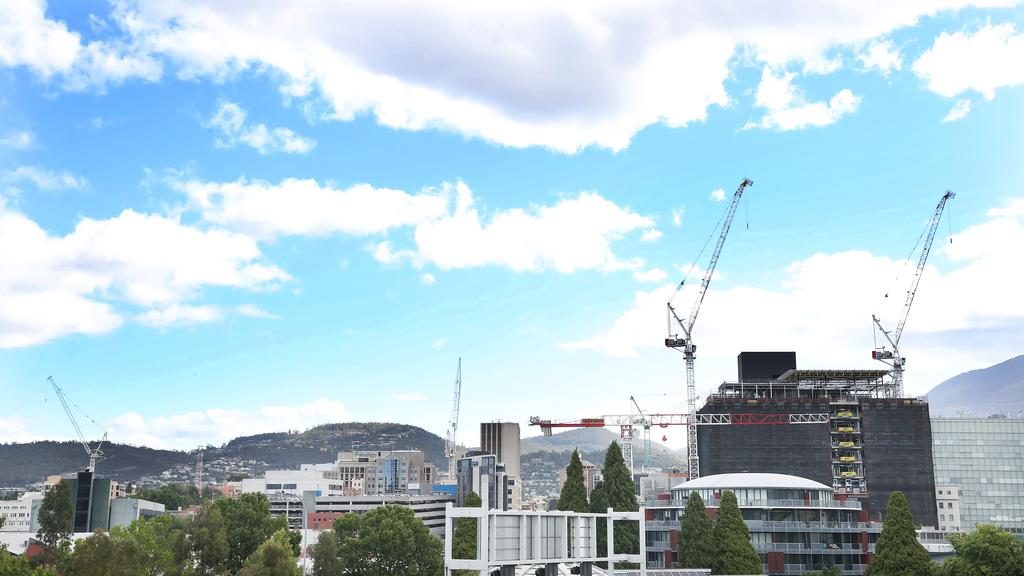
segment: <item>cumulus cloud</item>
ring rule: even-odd
[[[0,65],[28,67],[43,78],[62,77],[72,87],[109,84],[135,77],[150,80],[160,78],[163,65],[172,66],[180,78],[228,81],[247,71],[268,75],[289,99],[304,99],[301,108],[326,106],[328,116],[345,122],[366,114],[384,126],[408,130],[441,129],[513,147],[540,146],[571,153],[591,144],[620,151],[638,131],[654,124],[681,126],[705,120],[711,108],[731,103],[725,87],[733,57],[739,52],[775,69],[793,65],[817,73],[834,70],[843,59],[834,52],[850,50],[916,24],[924,17],[972,6],[1012,5],[1016,0],[943,0],[936,2],[908,3],[871,0],[854,4],[833,0],[809,4],[793,0],[774,3],[770,19],[758,10],[736,10],[726,5],[688,0],[668,4],[603,2],[564,4],[531,0],[501,5],[470,5],[452,0],[413,5],[402,0],[297,5],[261,0],[241,4],[228,0],[213,0],[199,4],[185,0],[127,0],[115,3],[102,41],[85,42],[62,22],[46,17],[44,0],[24,0],[0,16]],[[868,51],[867,60],[885,65]]]
[[[954,105],[942,120],[943,123],[955,122],[962,119],[967,116],[971,109],[971,101],[968,99],[958,99]]]
[[[222,101],[217,111],[205,122],[204,126],[217,130],[220,135],[215,142],[218,147],[231,148],[241,143],[249,146],[264,155],[276,152],[295,154],[303,154],[312,150],[316,145],[315,140],[303,137],[284,127],[269,128],[263,123],[246,124],[247,112],[235,103]]]
[[[887,77],[892,71],[898,71],[902,69],[902,55],[898,47],[890,39],[882,39],[873,42],[862,48],[857,55],[857,60],[865,71],[875,70]]]
[[[672,210],[671,214],[673,226],[677,227],[681,227],[685,211],[684,207],[680,207],[680,208]]]
[[[235,312],[240,315],[246,317],[258,319],[280,319],[277,315],[271,313],[253,304],[243,304],[235,307]]]
[[[634,272],[634,278],[640,282],[658,282],[662,281],[667,277],[667,273],[663,270],[659,268],[652,268],[654,269]]]
[[[998,88],[1024,85],[1024,68],[1020,64],[1024,59],[1024,34],[1017,33],[1014,23],[996,25],[987,24],[972,33],[961,31],[953,33],[943,33],[935,39],[934,44],[916,60],[912,67],[915,74],[927,83],[928,89],[942,96],[955,97],[970,91],[978,92],[987,100],[993,99]]]
[[[0,137],[0,148],[6,148],[16,150],[26,150],[32,148],[35,144],[35,135],[30,131],[23,130],[9,133]]]
[[[700,371],[705,392],[718,383],[713,377],[735,378],[735,355],[742,350],[798,350],[806,367],[881,367],[868,358],[873,345],[870,316],[878,313],[887,327],[894,328],[901,313],[904,295],[914,264],[860,251],[816,254],[790,264],[778,286],[713,284],[705,300],[693,337],[700,347]],[[908,359],[908,392],[922,395],[927,388],[956,373],[999,361],[1018,353],[1024,343],[1024,303],[1017,296],[1024,288],[1024,272],[1008,263],[1019,260],[1019,246],[1024,245],[1024,199],[990,211],[988,220],[957,233],[952,244],[937,238],[931,262],[944,257],[952,265],[942,273],[931,263],[926,269],[901,345]],[[666,305],[676,286],[666,285],[636,292],[631,305],[608,326],[591,337],[561,344],[563,350],[589,350],[618,357],[632,357],[664,346]],[[695,299],[697,283],[686,287],[674,301],[686,309]]]
[[[7,172],[3,179],[9,182],[31,182],[37,189],[49,191],[82,189],[88,186],[85,177],[77,176],[66,171],[60,172],[54,172],[31,166],[21,166]]]
[[[85,217],[65,236],[52,236],[33,220],[5,205],[0,197],[0,285],[0,349],[29,346],[72,334],[98,335],[118,328],[123,322],[124,308],[143,309],[137,321],[161,327],[204,317],[188,303],[206,287],[226,287],[253,290],[271,289],[291,279],[286,272],[264,260],[254,239],[222,230],[202,230],[182,224],[177,218],[126,210],[114,218],[99,220]]]
[[[764,117],[758,122],[749,122],[744,129],[761,128],[786,131],[825,126],[835,123],[842,117],[855,111],[862,100],[848,89],[839,90],[828,102],[808,102],[800,89],[793,85],[794,73],[784,73],[777,75],[766,66],[756,92],[755,105],[766,110]]]
[[[136,316],[136,320],[143,325],[158,328],[182,327],[212,322],[223,318],[223,314],[217,307],[204,305],[200,306],[184,305],[173,305],[165,308],[149,310],[142,314]]]
[[[220,445],[235,437],[273,431],[302,430],[321,424],[350,421],[350,416],[343,404],[335,400],[322,398],[300,405],[271,405],[253,409],[231,409],[217,408],[171,415],[144,416],[135,412],[124,413],[107,422],[106,427],[110,436],[128,444],[149,446],[154,448],[188,450],[204,444]]]
[[[718,188],[720,189],[713,190],[710,194],[710,199],[716,202],[720,202],[725,200],[726,195],[724,189]]]
[[[431,286],[436,283],[436,278],[433,274],[427,273],[423,273],[420,278],[422,284],[426,286]]]
[[[442,216],[448,209],[449,200],[444,193],[427,190],[412,195],[403,191],[358,184],[347,188],[339,188],[307,179],[286,179],[277,184],[259,180],[240,180],[223,183],[194,180],[173,182],[173,186],[187,196],[192,206],[208,222],[224,226],[261,239],[270,239],[280,236],[301,235],[322,236],[332,234],[364,236],[384,233],[396,228],[413,225]]]
[[[30,432],[24,418],[17,416],[0,416],[0,437],[4,438],[4,442],[17,443],[31,442],[42,438],[35,435]]]

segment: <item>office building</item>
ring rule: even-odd
[[[482,453],[491,454],[497,457],[497,461],[503,465],[505,473],[508,479],[512,509],[519,509],[522,498],[520,427],[518,423],[494,422],[480,423],[480,449]]]
[[[883,380],[889,373],[885,370],[797,370],[794,352],[767,353],[742,352],[737,361],[743,380],[723,383],[698,412],[704,414],[776,415],[784,417],[778,424],[707,426],[697,427],[701,475],[732,473],[779,473],[810,479],[832,487],[838,494],[861,499],[872,520],[882,520],[890,493],[899,490],[906,494],[917,525],[937,526],[931,432],[927,402],[917,398],[887,398],[890,389]],[[789,424],[789,416],[798,414],[826,414],[827,422]]]
[[[109,524],[110,529],[119,527],[126,528],[133,522],[141,518],[151,518],[165,514],[165,508],[164,504],[139,499],[129,498],[117,498],[110,501]]]
[[[1024,418],[991,417],[987,418],[932,418],[931,424],[936,492],[946,486],[959,490],[958,517],[961,531],[972,531],[977,524],[994,524],[1012,533],[1019,538],[1024,538]],[[948,525],[950,513],[948,508],[935,511],[946,516]],[[937,497],[953,495],[936,494],[936,505],[944,501]],[[939,527],[944,525],[940,518]]]
[[[516,478],[510,478],[506,473],[504,464],[498,461],[497,455],[489,454],[483,454],[476,450],[469,450],[466,457],[457,460],[456,506],[464,506],[466,497],[472,492],[477,494],[483,500],[485,496],[489,508],[499,510],[513,510],[518,509],[518,503],[513,496],[513,489]]]
[[[38,510],[41,505],[44,494],[37,492],[27,492],[17,499],[0,501],[0,516],[4,521],[0,531],[7,532],[34,532],[38,530]]]
[[[315,513],[321,518],[336,518],[343,514],[352,513],[364,513],[384,505],[396,505],[409,507],[417,518],[423,522],[434,536],[444,539],[444,529],[447,503],[454,502],[452,498],[444,496],[384,495],[376,496],[321,496],[315,498]]]
[[[694,493],[701,495],[710,517],[716,517],[723,491],[732,491],[735,495],[754,547],[761,557],[764,574],[775,576],[800,575],[834,566],[845,576],[862,575],[874,552],[876,542],[881,530],[881,523],[869,522],[860,502],[844,495],[837,497],[832,487],[815,481],[788,475],[753,473],[704,476],[675,486],[671,491],[646,500],[648,519],[646,541],[648,568],[671,568],[678,559],[679,528],[688,497]]]

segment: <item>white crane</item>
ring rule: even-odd
[[[693,417],[696,413],[696,401],[694,363],[696,348],[692,339],[693,329],[704,298],[712,278],[738,206],[745,188],[754,184],[751,180],[745,178],[738,187],[723,217],[720,234],[709,264],[705,272],[694,304],[688,320],[684,322],[676,313],[670,299],[667,305],[669,316],[669,335],[665,340],[665,345],[670,348],[679,349],[684,353],[686,369],[687,405],[691,419],[687,427],[689,478],[694,479],[699,477],[699,460],[697,444],[697,422]],[[677,333],[672,333],[672,318],[677,323],[682,331],[682,337]],[[672,298],[682,289],[685,282],[685,278],[677,288]]]
[[[884,329],[877,315],[872,315],[873,324],[889,343],[891,350],[884,346],[875,348],[872,352],[872,358],[891,366],[891,381],[889,390],[891,397],[899,398],[903,396],[903,373],[906,358],[902,357],[899,348],[900,340],[930,252],[936,231],[947,201],[955,198],[955,193],[947,190],[940,199],[926,228],[926,235],[921,254],[909,289],[907,293],[902,315],[895,331],[888,331]]]
[[[96,462],[104,457],[101,447],[107,439],[107,435],[105,431],[103,436],[95,448],[91,448],[82,431],[69,405],[63,389],[58,385],[53,377],[49,375],[48,380],[52,386],[76,432],[80,442],[89,458],[88,471],[95,472]],[[86,415],[95,425],[100,426],[93,420]]]
[[[461,390],[461,356],[458,361],[458,365],[455,384],[453,406],[448,428],[445,455],[448,460],[448,475],[449,479],[456,479],[457,432],[459,417]]]

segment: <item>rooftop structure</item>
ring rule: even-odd
[[[679,484],[670,491],[645,501],[648,511],[646,549],[649,567],[671,567],[678,558],[678,531],[688,498],[696,492],[703,499],[710,515],[716,516],[722,493],[730,490],[735,494],[752,543],[761,557],[765,575],[799,575],[833,566],[846,576],[863,575],[874,549],[882,524],[869,522],[859,500],[838,497],[830,486],[805,478],[784,474],[752,473],[710,475]]]

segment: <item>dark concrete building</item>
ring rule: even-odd
[[[937,526],[931,447],[931,433],[927,402],[918,399],[888,398],[891,389],[883,379],[889,373],[885,370],[797,370],[794,352],[743,353],[738,357],[739,382],[724,382],[698,412],[704,414],[828,414],[828,423],[777,424],[713,426],[698,426],[698,446],[702,476],[727,473],[774,473],[798,476],[832,486],[839,498],[858,498],[873,521],[882,519],[890,492],[898,490],[906,493],[916,525]]]

